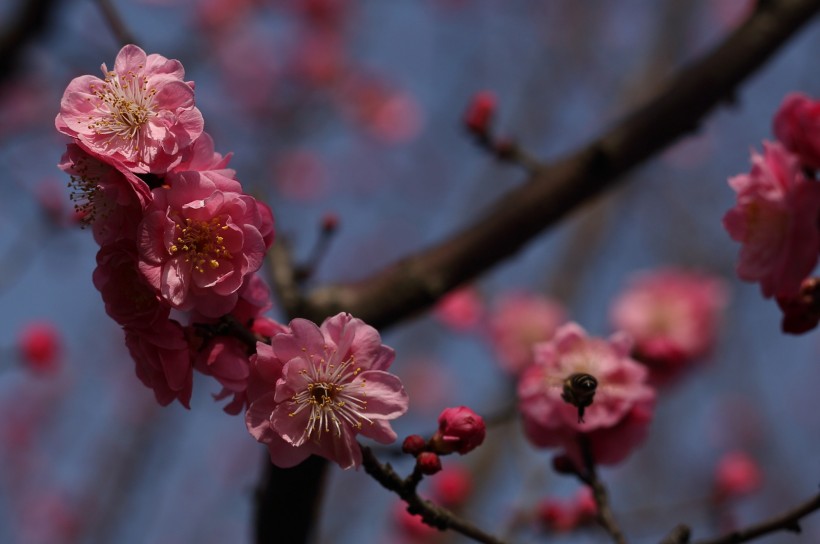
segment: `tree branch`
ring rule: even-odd
[[[362,447],[363,466],[366,472],[387,489],[396,493],[408,506],[408,512],[421,516],[425,523],[440,530],[451,529],[483,544],[506,544],[502,540],[481,530],[448,510],[427,501],[418,496],[416,489],[421,479],[421,475],[415,472],[405,479],[401,478],[389,464],[382,465],[368,447]]]
[[[15,69],[19,57],[26,43],[46,28],[49,18],[57,3],[57,0],[19,0],[17,12],[13,13],[4,26],[0,35],[0,81],[10,77]]]
[[[698,541],[694,544],[740,544],[777,531],[789,531],[800,534],[801,530],[799,522],[802,518],[820,509],[820,494],[798,506],[798,507],[772,519],[750,527],[746,529],[739,530],[717,538],[708,540]]]
[[[734,102],[737,87],[757,69],[795,32],[820,10],[820,0],[780,0],[760,4],[744,23],[711,52],[682,70],[647,103],[607,132],[570,155],[537,169],[524,185],[511,191],[482,216],[452,237],[421,253],[407,257],[373,276],[352,284],[327,285],[313,290],[298,309],[298,314],[315,320],[346,310],[378,328],[388,326],[428,307],[449,290],[479,275],[520,250],[529,241],[585,202],[618,184],[621,175],[642,163],[684,135],[695,131],[709,112],[722,102]]]

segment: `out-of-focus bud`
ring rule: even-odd
[[[464,116],[464,121],[465,125],[470,132],[477,136],[484,137],[489,136],[490,128],[496,109],[497,100],[494,94],[488,91],[483,91],[475,94],[468,106]]]
[[[472,481],[470,473],[466,468],[457,464],[448,464],[438,475],[432,482],[432,491],[435,498],[443,505],[449,507],[456,507],[464,503],[472,490]]]
[[[760,487],[762,480],[762,473],[757,463],[747,453],[740,451],[734,451],[724,455],[718,463],[715,474],[715,496],[718,501],[750,494]]]
[[[327,212],[322,216],[321,223],[321,228],[324,233],[332,233],[336,231],[339,225],[339,218],[336,214],[331,212]]]
[[[18,337],[18,349],[19,355],[28,368],[38,373],[48,373],[57,371],[61,349],[60,334],[54,325],[45,321],[29,323],[20,333]]]
[[[553,457],[552,462],[553,469],[558,473],[563,474],[577,474],[578,470],[572,461],[567,455],[561,454]]]

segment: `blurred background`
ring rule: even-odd
[[[75,0],[42,2],[43,23],[29,32],[12,68],[3,68],[0,78],[0,543],[251,543],[252,498],[267,452],[248,435],[241,417],[227,416],[211,397],[219,386],[197,375],[190,412],[176,404],[162,409],[136,377],[118,326],[108,318],[91,280],[97,245],[73,220],[66,176],[56,168],[67,142],[52,127],[63,91],[72,78],[112,65],[120,44],[103,12],[109,6],[144,50],[182,60],[218,152],[234,152],[232,165],[244,187],[273,207],[278,235],[292,242],[297,260],[307,260],[327,213],[339,218],[338,230],[310,285],[363,278],[400,257],[439,241],[526,178],[522,169],[499,163],[473,143],[460,122],[473,94],[490,89],[498,100],[498,134],[514,138],[538,159],[550,159],[579,146],[631,110],[682,64],[707,50],[744,18],[752,3],[744,0],[587,1],[465,0]],[[631,174],[628,182],[587,206],[437,309],[384,332],[383,339],[398,352],[394,369],[409,390],[412,411],[394,424],[400,436],[432,433],[441,408],[466,404],[493,422],[484,446],[467,457],[444,459],[445,467],[463,469],[470,491],[453,506],[481,527],[519,542],[589,542],[608,540],[597,527],[567,531],[551,523],[544,504],[573,500],[581,486],[572,478],[553,473],[550,453],[529,446],[512,411],[514,381],[502,367],[488,332],[490,319],[506,293],[523,290],[548,297],[593,335],[609,335],[611,303],[636,272],[674,265],[722,276],[731,292],[716,344],[709,357],[660,394],[649,438],[624,464],[602,470],[616,513],[632,543],[656,542],[678,522],[690,523],[700,539],[769,516],[814,495],[820,482],[818,397],[820,342],[817,333],[794,337],[780,333],[780,311],[753,286],[734,279],[737,248],[722,228],[721,217],[735,201],[725,179],[749,169],[749,152],[771,137],[771,118],[786,93],[797,90],[820,97],[820,33],[815,23],[793,39],[739,91],[737,104],[720,109],[693,135]],[[398,500],[363,473],[332,468],[317,534],[319,543],[466,542],[459,535],[425,533],[402,515]],[[752,492],[717,506],[714,496],[716,466],[731,451],[743,451],[760,469],[761,479]],[[760,542],[820,542],[820,515],[805,521],[803,535],[778,534]],[[8,33],[27,0],[0,0],[0,32]],[[412,464],[383,448],[378,454],[406,474]]]

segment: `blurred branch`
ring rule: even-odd
[[[407,503],[409,514],[420,515],[425,523],[440,530],[450,529],[460,533],[478,542],[489,544],[504,544],[504,541],[484,532],[451,512],[419,497],[416,489],[422,477],[416,468],[412,474],[403,480],[389,464],[382,465],[368,447],[362,447],[363,463],[366,472],[387,489],[394,492]]]
[[[683,69],[643,106],[605,133],[574,153],[538,169],[523,186],[511,191],[475,222],[441,243],[421,253],[407,257],[371,277],[352,284],[327,285],[314,289],[298,309],[298,314],[315,320],[346,310],[378,328],[388,326],[428,307],[449,290],[479,275],[523,248],[526,243],[587,201],[623,181],[622,175],[647,160],[684,135],[696,131],[707,114],[721,103],[733,103],[738,86],[766,61],[792,35],[820,10],[820,0],[779,0],[760,5],[744,23],[711,52]]]
[[[799,522],[802,518],[820,509],[820,493],[798,507],[772,519],[750,527],[746,529],[734,531],[726,535],[714,539],[698,541],[694,544],[738,544],[752,540],[768,534],[780,531],[788,531],[800,534],[801,530]],[[688,541],[681,541],[684,544]]]
[[[120,16],[118,11],[110,0],[97,0],[98,5],[110,29],[121,46],[132,44],[138,45],[134,37]]]
[[[689,542],[691,531],[688,526],[681,524],[673,528],[670,532],[659,544],[688,544]]]
[[[578,442],[585,466],[583,471],[577,472],[577,476],[592,490],[594,499],[598,510],[598,520],[600,524],[610,535],[616,544],[626,544],[626,539],[615,518],[610,505],[607,490],[603,483],[598,477],[595,461],[593,457],[589,440],[586,434],[580,433],[578,436]]]
[[[19,0],[17,10],[13,13],[4,26],[0,35],[0,82],[10,77],[16,69],[19,58],[26,44],[46,28],[49,18],[58,0]]]

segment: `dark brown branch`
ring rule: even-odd
[[[346,310],[380,329],[430,306],[447,291],[474,278],[515,253],[536,236],[588,200],[615,186],[623,174],[639,165],[684,135],[696,131],[708,113],[721,103],[733,102],[739,85],[757,69],[795,32],[820,10],[820,0],[779,0],[761,6],[717,48],[684,69],[670,81],[647,103],[607,132],[581,149],[542,168],[522,186],[510,192],[481,217],[449,239],[421,253],[406,258],[369,278],[353,284],[323,286],[313,291],[298,311],[299,315],[315,319]]]
[[[57,0],[17,0],[18,8],[4,24],[0,36],[0,81],[4,80],[10,76],[16,68],[19,57],[27,42],[36,36],[47,26],[48,20],[57,4]]]
[[[597,506],[599,523],[609,534],[616,544],[626,544],[626,539],[615,518],[610,505],[607,491],[605,486],[598,476],[588,437],[584,434],[578,434],[578,442],[583,458],[585,467],[583,471],[578,473],[579,478],[592,490],[594,499]]]
[[[694,544],[738,544],[749,541],[768,534],[780,531],[788,531],[797,533],[801,531],[799,523],[802,518],[820,509],[820,493],[798,507],[772,519],[745,529],[739,530],[714,539],[698,541]]]
[[[688,544],[689,542],[691,531],[688,526],[681,524],[673,528],[659,544]]]
[[[422,476],[416,471],[404,480],[397,474],[389,464],[382,465],[368,447],[362,447],[363,463],[366,472],[387,489],[394,492],[408,504],[408,513],[420,515],[425,523],[440,530],[450,529],[466,536],[478,542],[489,544],[505,544],[503,541],[483,531],[449,511],[419,497],[416,490]]]

